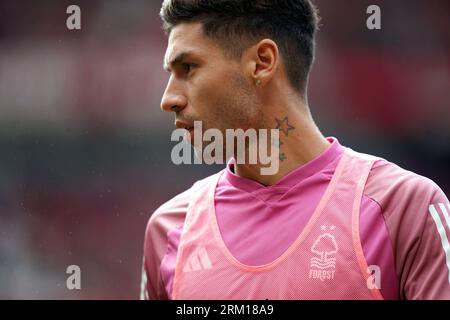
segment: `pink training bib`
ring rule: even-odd
[[[359,233],[359,217],[362,194],[370,171],[377,158],[346,149],[325,192],[310,220],[294,242],[280,257],[268,264],[256,266],[245,265],[237,260],[230,252],[223,241],[216,218],[214,204],[215,189],[220,175],[216,174],[197,183],[195,196],[190,202],[178,251],[173,287],[172,298],[184,300],[247,300],[338,299],[383,299],[382,295],[375,285],[363,254]],[[256,211],[247,214],[258,214]]]

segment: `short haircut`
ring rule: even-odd
[[[240,58],[245,50],[265,38],[270,38],[278,45],[288,78],[293,88],[304,95],[308,80],[308,75],[314,60],[315,42],[315,37],[318,27],[319,19],[317,10],[310,0],[164,0],[160,15],[163,21],[165,30],[168,35],[174,27],[182,23],[201,22],[204,34],[217,42],[222,48],[226,57],[235,59]]]

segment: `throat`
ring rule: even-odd
[[[277,163],[277,170],[272,174],[263,174],[261,169],[265,165],[257,164],[249,164],[235,163],[234,170],[236,175],[256,181],[265,186],[269,186],[277,184],[281,179],[297,168],[313,160],[321,154],[330,146],[330,142],[321,134],[316,126],[310,123],[304,124],[290,120],[289,116],[284,116],[274,118],[274,126],[278,133],[275,138],[271,136],[270,147],[271,153],[275,152]]]

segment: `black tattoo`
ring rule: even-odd
[[[288,116],[287,116],[282,120],[275,118],[277,124],[275,128],[283,132],[286,137],[288,137],[290,131],[295,129],[295,127],[290,124],[289,123]],[[272,139],[272,145],[276,146],[276,147],[280,148],[283,143],[279,138],[279,141],[274,141],[276,140]],[[280,153],[279,156],[279,160],[283,162],[283,161],[287,159],[287,157],[285,153]]]
[[[290,130],[294,130],[296,128],[291,125],[290,125],[288,121],[288,117],[287,116],[282,120],[277,119],[279,118],[275,118],[277,123],[276,129],[278,129],[283,132],[287,137],[288,135]]]

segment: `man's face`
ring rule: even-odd
[[[161,102],[161,107],[164,111],[176,113],[176,127],[189,129],[194,126],[194,121],[202,121],[204,130],[215,128],[224,133],[226,129],[240,129],[256,128],[261,125],[261,119],[260,104],[255,94],[255,90],[250,78],[244,74],[243,60],[233,60],[225,57],[223,50],[215,41],[203,35],[201,23],[184,23],[175,27],[171,32],[165,57],[165,67],[171,74]],[[193,141],[193,134],[191,130],[191,141]]]

